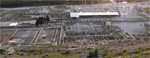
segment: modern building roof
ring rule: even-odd
[[[118,15],[120,14],[117,12],[83,12],[81,13],[70,13],[70,17],[74,17],[87,16],[100,16],[98,15],[103,16],[104,15],[105,16]]]

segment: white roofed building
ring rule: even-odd
[[[36,27],[36,20],[31,20],[33,21],[26,21],[14,22],[0,22],[0,28],[29,28]]]
[[[80,17],[93,16],[119,16],[119,13],[117,12],[82,12],[80,13],[70,13],[70,17],[79,18]]]

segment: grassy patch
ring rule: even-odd
[[[14,15],[12,14],[16,13],[20,11],[24,11],[22,10],[11,10],[7,12],[1,14],[0,17],[2,17],[9,14],[10,15]]]
[[[13,57],[18,58],[34,58],[32,57],[36,58],[40,58],[38,57],[42,58],[40,57],[47,55],[46,58],[70,58],[66,55],[61,53],[63,53],[63,51],[59,51],[61,52],[51,52],[47,53],[37,54],[35,55],[31,54],[27,56],[27,55],[22,56],[16,55],[10,55],[6,56],[9,58]],[[69,53],[68,55],[72,57],[79,58],[81,55],[84,56],[88,55],[88,53],[83,54],[81,53]],[[3,57],[3,56],[2,55],[2,57]]]
[[[52,26],[50,24],[47,26]]]
[[[100,4],[111,3],[111,1],[107,0],[101,0]]]
[[[106,53],[103,55],[105,57],[108,58],[108,57],[114,57],[114,58],[118,58],[118,57],[123,56],[123,58],[129,58],[133,56],[140,57],[140,56],[149,57],[150,53],[145,53],[145,52],[149,52],[150,51],[150,48],[148,48],[142,51],[136,51],[136,52],[132,52],[132,53],[120,52],[120,53],[116,54],[114,56],[112,56],[114,53],[111,53],[111,51],[108,52],[108,53]],[[144,52],[145,54],[143,54]],[[143,54],[143,55],[142,54]]]
[[[7,10],[0,10],[0,13],[5,11]]]
[[[146,7],[148,8],[143,8],[143,10],[148,11],[150,11],[150,7]]]
[[[118,38],[123,39],[123,37],[120,37]]]
[[[37,58],[42,58],[42,56],[45,56],[45,58],[68,58],[72,57],[75,58],[73,57],[78,58],[82,55],[82,56],[86,56],[89,54],[87,53],[80,53],[73,51],[71,51],[67,54],[63,54],[67,51],[60,51],[54,52],[52,51],[44,53],[38,54],[41,52],[46,49],[50,49],[49,48],[53,49],[66,48],[67,48],[67,45],[63,45],[59,46],[54,46],[40,47],[33,47],[20,50],[17,51],[20,52],[28,53],[28,55],[26,54],[23,55],[25,56],[15,55],[7,55],[8,58],[14,57],[17,58],[34,58],[32,57]],[[0,56],[3,58],[4,56],[5,55]],[[36,54],[34,53],[37,52]],[[46,57],[46,55],[47,55],[47,56]]]
[[[41,47],[33,47],[22,49],[25,50],[36,50],[40,49],[41,50],[45,50],[50,48],[51,49],[55,49],[64,48],[68,48],[68,46],[66,45],[62,45],[60,46],[53,46]]]
[[[109,40],[115,40],[115,38],[113,37],[108,37]]]
[[[128,18],[128,20],[148,20],[145,18]]]
[[[146,7],[148,8],[143,8],[143,11],[144,9],[149,16],[150,14],[150,7]]]
[[[135,20],[146,20],[143,18],[135,18]]]

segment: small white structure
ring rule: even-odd
[[[9,45],[17,45],[18,44],[17,41],[11,40],[10,42],[9,40]]]
[[[128,3],[125,1],[121,2],[124,3]]]
[[[47,34],[43,34],[42,37],[42,38],[46,38]]]

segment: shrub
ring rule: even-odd
[[[71,52],[69,50],[65,52],[65,54],[69,54]]]
[[[123,50],[123,52],[126,52],[126,50]]]
[[[97,50],[93,50],[95,51],[93,52],[90,51],[88,57],[97,57],[98,55],[98,49],[95,49]]]

